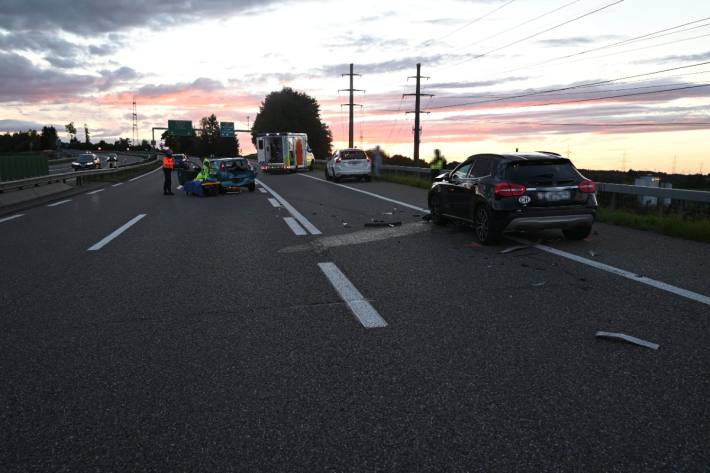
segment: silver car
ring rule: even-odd
[[[338,182],[345,177],[350,177],[367,181],[371,181],[371,160],[362,149],[349,148],[336,151],[334,155],[327,161],[325,171],[325,176],[327,180],[334,180]]]

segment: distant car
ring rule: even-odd
[[[109,168],[113,168],[117,167],[118,163],[118,156],[115,154],[108,154],[106,158],[107,163],[109,167]]]
[[[445,172],[436,177],[428,194],[428,200],[432,221],[438,224],[457,221],[472,225],[479,242],[490,245],[497,241],[504,231],[523,231],[549,229],[561,229],[566,238],[572,240],[582,240],[590,234],[597,210],[596,185],[580,173],[569,160],[550,152],[532,152],[530,153],[480,154],[472,156],[449,172]]]
[[[100,158],[96,155],[92,153],[83,153],[85,154],[80,154],[74,162],[72,162],[72,168],[76,171],[90,169],[101,169],[101,162]]]
[[[220,192],[237,191],[242,187],[246,187],[252,193],[255,189],[255,180],[256,174],[247,159],[242,157],[233,157],[229,158],[221,158],[210,160],[210,177],[214,177],[220,184]]]
[[[188,169],[189,167],[189,160],[187,155],[183,154],[173,154],[174,165],[175,169]]]
[[[327,161],[325,169],[325,176],[327,180],[334,180],[338,183],[343,177],[348,177],[370,181],[371,179],[371,161],[364,151],[360,149],[349,148],[336,151],[334,155]]]

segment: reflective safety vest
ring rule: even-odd
[[[173,158],[169,156],[165,156],[162,161],[162,165],[164,169],[171,169],[171,171],[174,167],[174,162]]]
[[[439,158],[440,159],[434,159],[430,165],[430,169],[435,170],[441,170],[443,167],[443,159]]]

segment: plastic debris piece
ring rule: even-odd
[[[389,216],[393,215],[393,212],[386,212],[382,214],[385,215],[389,215]]]
[[[422,219],[425,221],[431,221],[432,219],[432,218],[431,214],[427,214],[422,217]]]
[[[595,257],[598,255],[597,253],[591,250],[588,253],[590,256]]]
[[[656,350],[659,348],[659,344],[654,343],[621,333],[617,333],[601,331],[597,331],[595,335],[599,338],[603,338],[616,339],[624,341],[640,346]]]
[[[510,247],[500,251],[500,254],[506,254],[524,249],[526,249],[530,247],[529,245],[518,245],[516,246]]]
[[[542,281],[540,282],[532,283],[531,285],[534,287],[541,287],[546,285],[546,281]]]
[[[364,224],[365,227],[389,227],[402,226],[402,221],[387,222],[375,220],[371,222],[369,222]]]
[[[349,224],[347,222],[343,221],[342,222],[342,226],[345,227],[349,227]]]

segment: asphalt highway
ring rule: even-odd
[[[556,232],[513,237],[492,248],[479,246],[470,230],[456,225],[438,227],[422,220],[427,207],[425,190],[381,182],[326,183],[321,172],[260,176],[257,191],[206,198],[162,195],[162,172],[158,170],[141,177],[0,217],[2,274],[0,329],[0,471],[379,472],[602,471],[608,472],[705,471],[710,465],[710,298],[710,252],[707,245],[597,223],[588,241],[564,242]],[[620,332],[661,345],[657,350],[594,336],[597,331]]]

